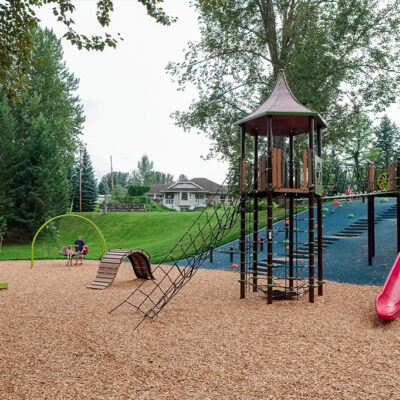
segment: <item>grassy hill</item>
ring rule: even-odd
[[[127,249],[137,247],[145,249],[151,256],[151,261],[155,263],[160,262],[176,244],[188,230],[195,220],[198,220],[198,227],[207,224],[207,228],[213,226],[217,223],[216,217],[208,221],[206,216],[202,216],[200,211],[192,212],[154,212],[132,213],[83,213],[79,214],[93,221],[99,228],[105,237],[107,248],[115,246]],[[76,218],[64,218],[59,220],[57,226],[59,233],[59,237],[49,234],[44,229],[37,239],[35,247],[35,258],[54,258],[63,257],[58,254],[62,247],[73,243],[79,234],[86,241],[89,248],[88,258],[94,259],[99,258],[101,251],[101,243],[95,231],[86,223]],[[0,254],[0,260],[15,259],[29,259],[31,242],[17,244],[3,244],[3,248]],[[237,222],[219,245],[232,241],[239,237],[239,222]],[[274,209],[274,220],[280,220],[284,215],[284,209]],[[265,226],[266,220],[266,211],[260,211],[260,228]],[[196,253],[193,249],[190,255]],[[209,232],[209,228],[205,232]]]

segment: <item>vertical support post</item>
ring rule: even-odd
[[[372,249],[372,232],[374,221],[372,217],[372,202],[373,196],[369,195],[367,200],[368,228],[368,265],[372,265],[373,252]]]
[[[234,250],[233,247],[230,247],[230,262],[234,262],[233,261]]]
[[[209,250],[209,261],[212,265],[213,261],[213,254],[214,246],[210,245]]]
[[[372,231],[371,235],[372,241],[372,257],[375,257],[375,198],[376,197],[372,196],[371,201],[371,211],[372,217],[371,215],[372,223]]]
[[[272,259],[273,251],[273,214],[273,204],[272,200],[273,198],[272,175],[272,158],[273,144],[272,121],[272,117],[268,115],[267,120],[267,135],[268,157],[268,161],[267,166],[268,170],[267,179],[267,267],[268,271],[267,282],[267,300],[268,304],[272,304],[273,272],[273,257]]]
[[[322,196],[317,196],[317,218],[318,230],[317,228],[318,236],[318,295],[321,296],[323,295],[323,248],[322,244],[323,236],[323,229],[322,224],[323,226],[322,207]],[[322,158],[322,140],[321,129],[319,126],[317,129],[317,153],[318,157]]]
[[[397,193],[397,251],[399,254],[400,250],[400,156],[397,160],[396,184],[397,188],[396,187]]]
[[[240,259],[240,298],[243,299],[245,298],[245,281],[246,267],[245,262],[246,260],[245,247],[246,231],[245,233],[246,203],[246,198],[244,193],[245,187],[241,187],[241,191],[240,216],[241,220],[240,227],[240,239],[239,243]],[[245,168],[243,168],[245,157],[246,151],[245,124],[241,125],[240,136],[241,147],[240,150],[241,151],[240,160],[242,167],[240,170],[240,182],[245,181],[245,177],[246,173]]]
[[[253,200],[253,292],[257,292],[258,274],[257,268],[258,266],[258,193],[257,195],[258,187],[258,156],[259,158],[258,149],[258,135],[257,132],[254,136],[254,154],[253,177],[253,189],[255,193]]]
[[[309,176],[309,302],[314,304],[314,295],[315,279],[314,275],[315,271],[314,264],[314,249],[315,245],[314,240],[314,170],[313,160],[314,150],[314,132],[315,118],[311,115],[309,122],[309,151],[311,160],[309,160],[309,169],[310,167]]]
[[[289,291],[293,291],[294,271],[294,237],[293,233],[294,223],[294,201],[293,194],[289,194],[289,239]],[[293,189],[294,185],[294,136],[292,131],[289,136],[289,188]]]

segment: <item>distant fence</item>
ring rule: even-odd
[[[145,204],[107,204],[107,212],[141,212],[148,211],[148,209]],[[105,211],[105,207],[104,203],[101,203],[99,207],[99,212],[103,212]]]

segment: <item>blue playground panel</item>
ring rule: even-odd
[[[372,266],[368,266],[368,254],[367,231],[362,232],[358,237],[344,237],[338,239],[323,249],[324,279],[339,282],[382,286],[397,255],[396,234],[396,217],[381,220],[375,224],[375,254]],[[325,238],[336,235],[357,221],[367,218],[367,201],[355,200],[352,204],[343,202],[342,206],[329,204],[322,207],[328,209],[323,220],[323,237]],[[238,272],[239,268],[232,269],[232,264],[239,264],[239,241],[236,240],[214,250],[212,264],[207,257],[201,268],[234,271]],[[308,210],[295,216],[294,227],[298,229],[294,236],[298,248],[307,248],[308,236]],[[287,254],[285,240],[285,231],[284,220],[274,224],[274,233],[273,258],[284,258]],[[375,198],[375,217],[377,218],[395,206],[396,198],[388,198],[386,202],[381,202],[379,198]],[[257,236],[264,239],[264,251],[259,253],[259,261],[266,260],[266,229],[260,229]],[[299,268],[298,278],[308,277],[308,268]],[[297,259],[297,266],[308,266],[308,260]],[[252,249],[252,234],[246,238],[246,245]],[[234,247],[233,262],[230,262],[229,248]],[[278,271],[283,271],[283,268],[277,268],[277,277],[282,275]],[[316,272],[317,274],[317,256],[315,255]],[[314,215],[316,225],[316,209]],[[315,229],[315,239],[318,233]],[[352,219],[348,216],[352,214]]]

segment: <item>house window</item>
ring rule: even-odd
[[[181,195],[181,200],[188,200],[188,193],[186,192],[182,192]]]
[[[197,194],[195,195],[197,200],[203,200],[204,198],[204,194]]]
[[[225,202],[226,196],[225,192],[224,194],[220,194],[220,200],[221,202]]]

